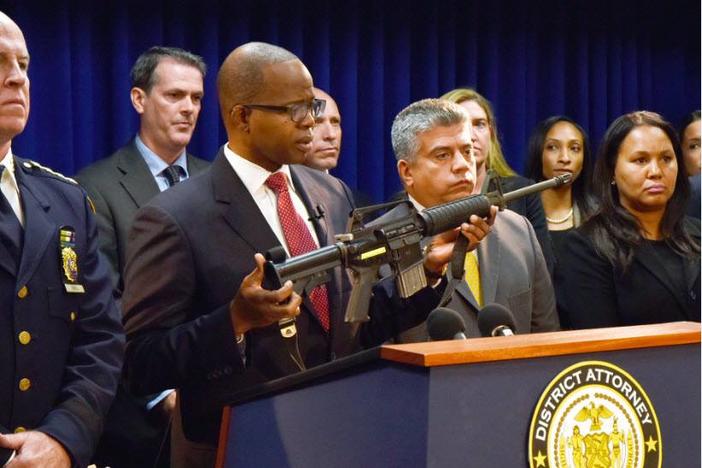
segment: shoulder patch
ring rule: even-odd
[[[23,162],[24,167],[28,169],[40,170],[41,171],[49,174],[59,179],[72,184],[78,185],[77,181],[53,170],[34,161],[28,160]]]

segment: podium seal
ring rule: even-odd
[[[542,394],[533,414],[529,434],[529,466],[533,468],[588,468],[592,467],[623,468],[641,468],[662,467],[662,444],[660,428],[654,408],[640,384],[627,372],[613,364],[601,361],[584,361],[568,367],[552,380]]]

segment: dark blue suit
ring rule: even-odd
[[[4,246],[0,246],[0,424],[12,430],[35,429],[50,435],[65,447],[76,465],[86,466],[101,432],[103,418],[113,399],[121,369],[124,339],[119,315],[112,296],[112,287],[106,262],[98,253],[96,224],[84,192],[72,181],[42,168],[35,163],[15,158],[15,171],[25,218],[22,256],[18,270]],[[77,257],[77,277],[73,283],[83,286],[85,293],[68,293],[65,286],[67,281],[63,265],[59,235],[61,227],[75,232],[71,248]]]
[[[221,151],[210,169],[158,195],[136,214],[129,240],[123,304],[128,338],[126,372],[132,390],[137,394],[156,392],[169,387],[178,388],[185,435],[192,441],[216,444],[222,408],[237,389],[281,377],[298,371],[285,346],[277,325],[253,330],[247,333],[247,362],[242,362],[236,343],[229,313],[229,305],[243,279],[254,267],[253,253],[264,252],[280,244],[252,197]],[[389,310],[370,310],[371,320],[360,327],[343,322],[351,286],[343,270],[337,269],[328,285],[330,302],[331,333],[327,336],[305,303],[297,322],[301,355],[309,368],[355,352],[366,346],[377,344],[403,329],[423,321],[430,308],[419,308],[414,320],[396,317]],[[320,205],[325,214],[322,219],[313,221],[321,246],[333,244],[335,234],[345,232],[349,213],[353,207],[350,191],[342,181],[322,172],[302,166],[290,166],[293,182],[310,214]]]

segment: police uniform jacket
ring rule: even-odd
[[[124,338],[119,315],[112,296],[112,289],[106,262],[98,253],[97,230],[90,204],[81,188],[72,181],[29,161],[15,158],[15,172],[25,219],[21,260],[17,268],[5,246],[0,245],[0,425],[14,431],[38,429],[58,440],[68,451],[75,465],[86,466],[102,429],[102,422],[114,396],[122,365]],[[82,288],[84,292],[68,293],[66,284],[73,290]],[[70,250],[61,254],[63,248]]]

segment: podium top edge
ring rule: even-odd
[[[696,322],[672,322],[660,324],[631,326],[540,333],[502,337],[472,338],[465,340],[445,341],[382,346],[380,353],[383,359],[422,367],[426,367],[542,357],[643,348],[671,346],[700,343],[701,325]]]

